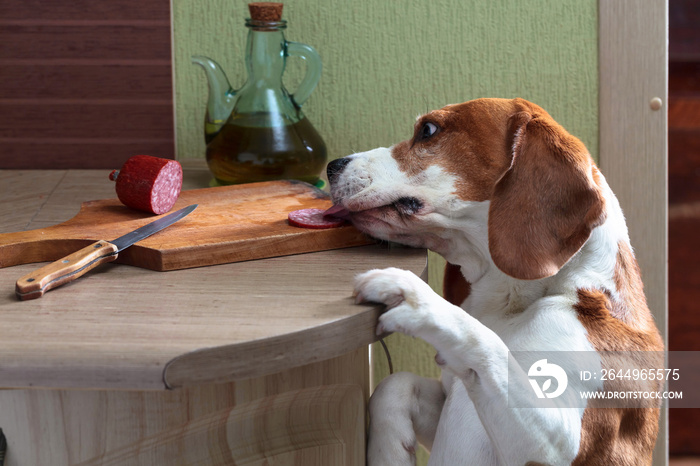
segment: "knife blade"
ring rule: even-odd
[[[76,279],[101,264],[116,260],[119,252],[140,241],[162,230],[190,214],[199,204],[194,204],[177,211],[161,217],[150,223],[126,234],[112,241],[100,240],[63,258],[42,267],[22,277],[16,282],[15,293],[20,300],[26,300],[40,298],[46,292]]]

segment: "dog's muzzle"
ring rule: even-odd
[[[345,168],[351,161],[349,157],[345,157],[336,159],[328,163],[327,170],[327,176],[330,184],[334,183]]]

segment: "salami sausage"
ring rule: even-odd
[[[340,227],[345,223],[344,219],[327,215],[325,215],[326,211],[323,209],[318,209],[313,208],[309,209],[304,209],[293,211],[288,214],[288,220],[290,225],[303,228],[320,229]]]
[[[131,208],[158,214],[162,214],[171,210],[178,198],[181,190],[183,177],[182,168],[178,161],[145,155],[137,155],[128,159],[120,170],[115,170],[108,176],[111,180],[116,181],[116,192],[119,199],[123,204]]]

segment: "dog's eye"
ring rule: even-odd
[[[430,138],[438,132],[438,126],[433,123],[429,122],[425,122],[420,129],[417,140],[424,140]]]

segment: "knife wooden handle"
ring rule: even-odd
[[[114,261],[117,257],[117,246],[106,241],[98,241],[76,252],[36,270],[24,276],[17,281],[15,291],[18,298],[24,300],[40,298],[46,292],[78,278],[99,265],[108,262]]]

